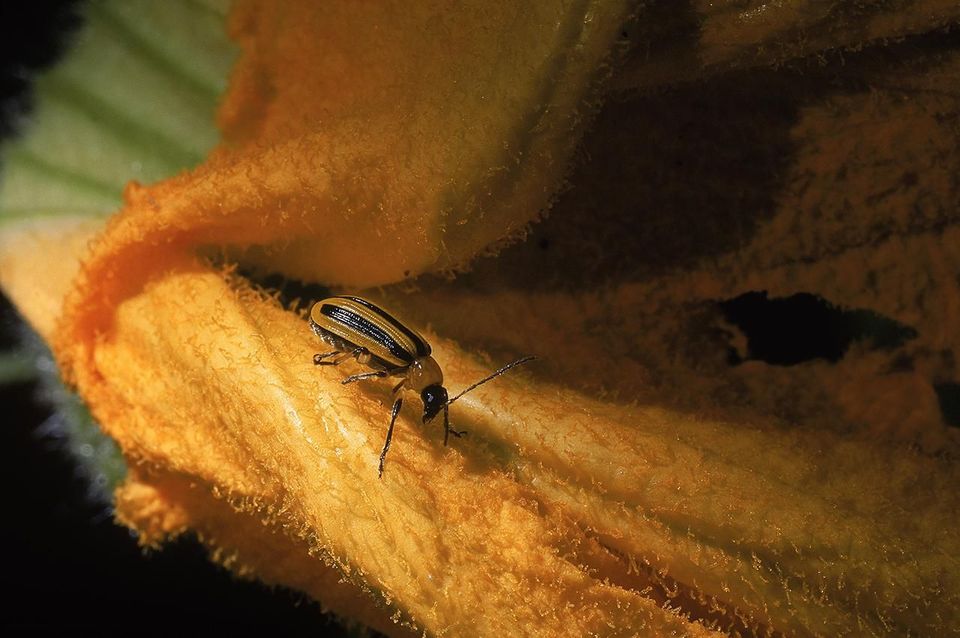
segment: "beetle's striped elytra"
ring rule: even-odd
[[[341,382],[347,384],[366,379],[393,376],[403,377],[392,391],[396,394],[405,389],[419,393],[423,404],[423,423],[430,421],[443,409],[444,415],[444,446],[450,435],[460,437],[466,433],[451,428],[449,424],[449,405],[468,392],[516,366],[534,359],[529,355],[505,366],[450,399],[443,383],[443,373],[437,362],[433,359],[431,346],[421,335],[372,302],[356,296],[336,296],[315,303],[310,310],[310,325],[314,331],[333,351],[314,355],[314,365],[337,365],[351,358],[370,367],[374,371],[349,376]],[[402,398],[398,396],[394,403],[385,442],[380,456],[379,474],[382,478],[384,461],[390,446],[394,425],[402,405]]]

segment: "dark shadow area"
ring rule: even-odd
[[[312,304],[334,294],[329,287],[319,284],[314,284],[288,278],[283,275],[274,273],[265,275],[250,272],[240,269],[239,274],[248,279],[254,284],[275,295],[283,307],[296,310],[309,309]]]
[[[725,319],[740,329],[748,341],[746,358],[731,350],[729,357],[730,363],[735,365],[747,360],[758,360],[775,365],[789,366],[816,359],[824,359],[831,362],[838,362],[855,341],[867,342],[872,349],[892,349],[917,336],[915,329],[869,310],[857,309],[842,309],[816,295],[801,293],[782,298],[768,298],[767,292],[750,292],[719,303]]]
[[[595,289],[704,267],[748,245],[760,227],[775,214],[798,149],[794,129],[804,107],[849,95],[867,94],[896,68],[919,72],[936,62],[938,53],[954,50],[960,43],[960,34],[946,33],[906,38],[897,44],[869,47],[856,52],[827,52],[815,58],[796,60],[783,67],[739,69],[701,79],[611,96],[601,109],[572,162],[566,185],[543,220],[532,225],[525,240],[503,248],[494,259],[479,258],[458,281],[482,289],[570,290]],[[426,287],[447,285],[444,278],[423,276],[417,282]]]
[[[798,88],[788,74],[751,71],[647,94],[613,98],[602,109],[579,151],[564,191],[559,194],[547,218],[533,226],[528,241],[508,247],[494,260],[478,260],[468,279],[479,282],[495,281],[511,288],[548,289],[582,289],[640,279],[696,265],[700,260],[737,249],[751,236],[757,223],[773,214],[780,181],[794,148],[789,134],[807,90]]]
[[[620,40],[628,47],[619,66],[631,73],[633,69],[641,69],[644,74],[645,84],[650,85],[672,83],[668,74],[679,68],[690,69],[699,68],[698,51],[701,29],[700,18],[691,0],[651,0],[641,4],[631,21],[624,25]],[[669,65],[656,64],[658,60],[671,60]]]
[[[31,87],[33,74],[53,64],[64,52],[68,46],[70,38],[82,23],[80,12],[83,4],[82,0],[34,0],[30,2],[0,2],[0,139],[4,139],[15,133],[20,119],[28,112],[32,103]]]
[[[960,428],[960,383],[941,383],[934,386],[943,420],[948,426]]]

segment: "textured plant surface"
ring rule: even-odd
[[[63,373],[122,452],[129,470],[115,493],[117,517],[150,546],[189,531],[210,547],[213,558],[242,575],[303,590],[333,610],[391,635],[944,635],[960,627],[957,436],[942,408],[957,389],[960,162],[960,39],[949,31],[960,11],[949,2],[545,2],[520,10],[511,3],[477,3],[449,12],[427,3],[366,5],[240,1],[230,12],[228,29],[241,50],[218,112],[219,138],[208,119],[233,55],[223,35],[223,8],[179,2],[162,39],[130,3],[95,3],[75,55],[42,81],[35,131],[7,151],[0,203],[0,284],[54,351]],[[402,411],[384,479],[375,476],[390,405],[389,383],[340,385],[356,368],[316,370],[311,359],[320,346],[302,318],[302,303],[325,292],[291,280],[370,295],[426,333],[454,393],[517,354],[537,354],[540,362],[484,386],[454,404],[451,417],[470,434],[444,449],[438,427],[422,427],[412,406]],[[771,303],[813,295],[853,325],[832,356],[775,365],[729,311],[748,292]],[[98,74],[116,58],[154,70],[128,69],[107,84]],[[111,37],[131,54],[103,56]]]

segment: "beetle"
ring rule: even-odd
[[[449,399],[443,383],[443,374],[439,365],[431,355],[431,346],[421,335],[372,302],[357,296],[336,296],[319,301],[311,307],[309,322],[312,329],[332,351],[313,355],[313,364],[320,366],[335,366],[352,358],[374,371],[351,375],[343,380],[342,385],[367,379],[394,376],[402,377],[393,389],[395,395],[404,389],[419,392],[423,406],[423,424],[429,422],[444,410],[444,446],[448,443],[449,436],[462,437],[466,432],[452,429],[449,423],[449,406],[466,393],[515,367],[536,358],[532,356],[526,356],[506,365]],[[393,404],[390,423],[379,461],[379,475],[382,479],[385,458],[390,447],[394,426],[403,401],[399,395]]]

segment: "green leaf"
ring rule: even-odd
[[[160,3],[144,0],[90,1],[85,23],[61,64],[36,80],[36,109],[27,122],[23,137],[0,153],[0,222],[32,216],[65,214],[106,215],[120,206],[122,190],[128,181],[153,182],[200,163],[219,138],[213,117],[237,51],[224,30],[228,1],[176,0]]]

